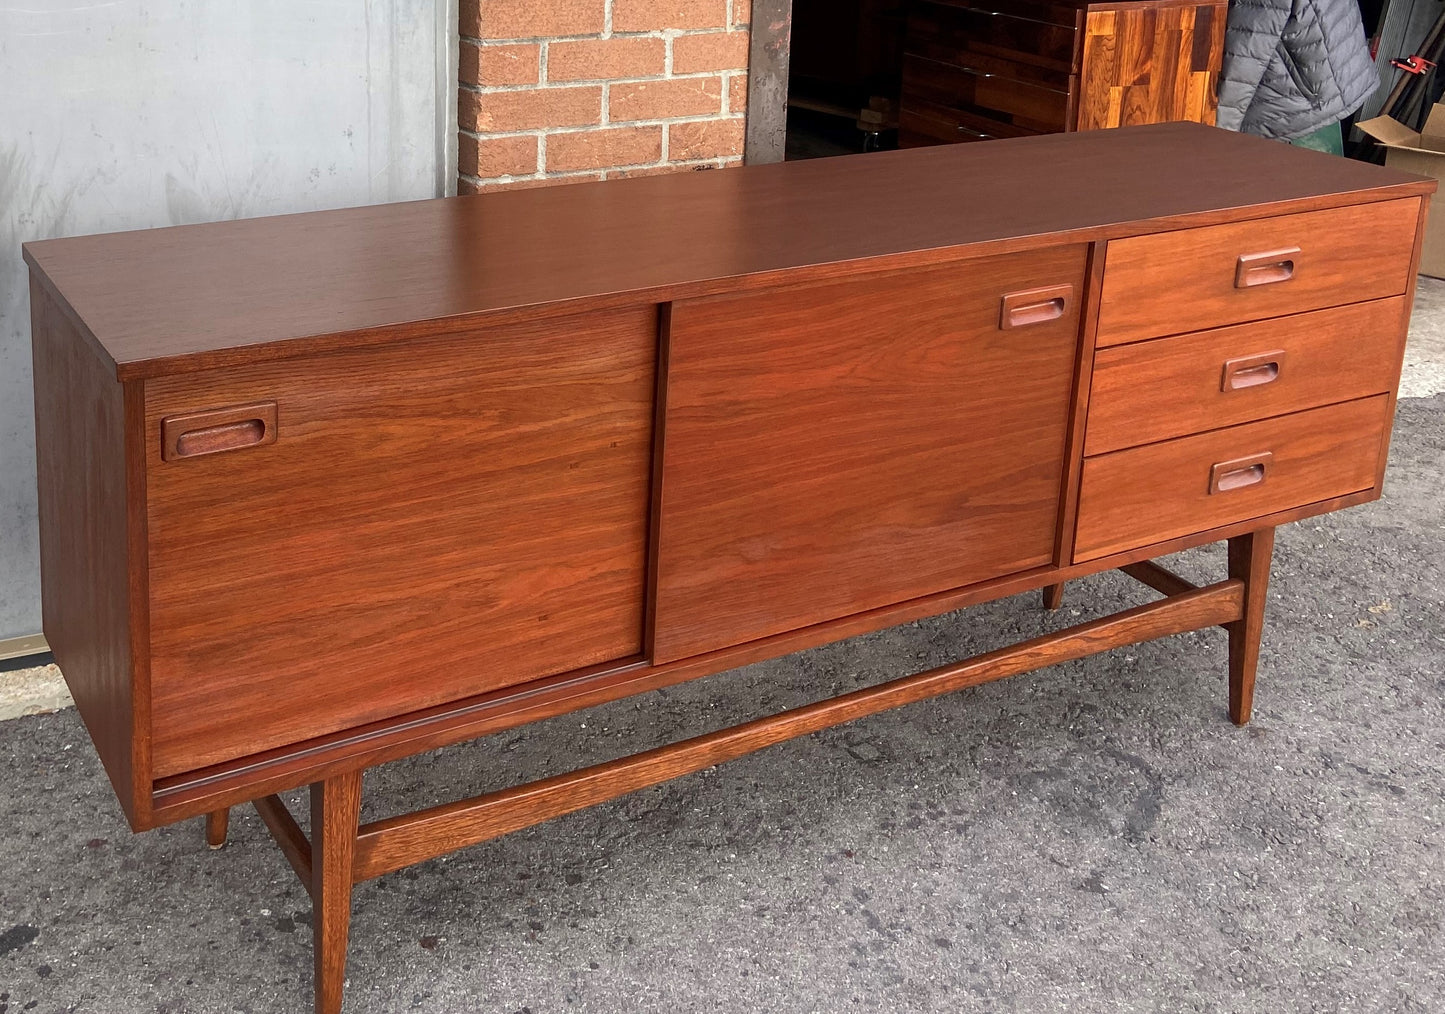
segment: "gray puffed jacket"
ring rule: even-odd
[[[1356,110],[1379,85],[1379,78],[1368,48],[1357,0],[1230,0],[1217,121],[1219,126],[1272,138],[1295,139],[1336,121]]]

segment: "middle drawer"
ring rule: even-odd
[[[1169,338],[1101,349],[1096,353],[1088,412],[1085,454],[1093,455],[1392,390],[1401,361],[1406,307],[1404,296],[1390,298]]]

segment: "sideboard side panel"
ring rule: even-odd
[[[149,779],[136,770],[133,752],[137,742],[133,694],[124,390],[114,371],[42,284],[32,277],[31,294],[43,623],[44,633],[129,821],[136,827],[145,825],[145,808],[138,800],[149,798]]]

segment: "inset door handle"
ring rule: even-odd
[[[1210,471],[1209,495],[1213,495],[1258,485],[1264,482],[1273,463],[1273,452],[1265,452],[1260,454],[1230,460],[1214,464]]]
[[[1073,295],[1073,285],[1061,285],[1020,291],[1006,294],[1002,297],[999,326],[1002,330],[1042,323],[1062,318]]]
[[[1285,356],[1284,350],[1275,350],[1269,352],[1227,360],[1222,367],[1221,391],[1226,392],[1260,386],[1274,382],[1279,378]]]
[[[275,442],[277,435],[277,402],[271,401],[167,417],[161,421],[162,460],[169,461],[267,445]]]
[[[1288,281],[1293,277],[1297,260],[1301,252],[1300,247],[1291,247],[1277,250],[1239,256],[1237,263],[1235,281],[1235,288],[1245,288]]]

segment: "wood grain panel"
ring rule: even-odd
[[[1217,86],[1222,64],[1227,4],[1209,3],[1196,5],[1124,5],[1090,9],[1085,19],[1079,87],[1078,117],[1073,129],[1086,130],[1182,120],[1214,124],[1217,105]]]
[[[1034,81],[1004,78],[981,68],[971,66],[961,67],[910,55],[904,57],[903,86],[910,99],[969,110],[1035,130],[1063,130],[1068,100],[1067,81],[1062,89]]]
[[[515,191],[440,200],[29,243],[24,256],[60,290],[128,378],[191,371],[441,333],[456,328],[456,316],[487,314],[504,321],[593,308],[672,300],[871,270],[870,258],[896,258],[888,267],[915,266],[957,257],[957,247],[970,244],[1039,245],[1042,237],[1081,242],[1232,219],[1285,202],[1290,210],[1433,192],[1434,181],[1235,133],[1180,123],[1015,139],[988,145],[942,145],[852,159],[826,159]]]
[[[1415,198],[1123,239],[1109,243],[1097,343],[1100,347],[1402,294],[1408,285],[1419,203]],[[1289,261],[1288,277],[1253,285],[1239,285],[1240,258],[1260,258],[1261,271],[1277,253],[1280,262]]]
[[[649,307],[300,360],[147,382],[147,408],[155,753],[156,773],[169,775],[565,670],[639,654],[642,639],[657,311]],[[277,442],[268,446],[169,462],[160,460],[160,420],[166,416],[259,401],[278,403]]]
[[[1404,297],[1385,299],[1170,338],[1101,349],[1095,356],[1085,452],[1091,455],[1389,391],[1394,387],[1400,366],[1400,337],[1408,319]],[[1233,362],[1247,375],[1236,374],[1226,389],[1225,368]],[[1247,372],[1253,360],[1259,360],[1252,377]]]
[[[130,550],[125,393],[113,370],[42,285],[33,280],[30,284],[43,629],[48,643],[129,821],[134,827],[144,824],[151,791],[142,751],[145,733],[136,713],[144,707],[144,680],[135,679],[131,630]]]
[[[1052,556],[1086,249],[1074,245],[856,281],[678,303],[673,306],[663,467],[654,662],[675,659],[1044,563]],[[1002,331],[1001,300],[1006,293],[1062,284],[1075,286],[1060,319]]]
[[[935,2],[931,0],[919,0],[910,7],[905,34],[905,51],[918,53],[931,49],[937,55],[942,49],[956,54],[951,62],[964,66],[975,53],[1069,73],[1075,69],[1076,9],[1051,12],[1038,9],[1043,5],[1030,5],[1004,0],[981,3]]]
[[[1373,487],[1383,429],[1387,424],[1388,397],[1382,395],[1088,458],[1084,464],[1074,559],[1082,561]],[[1220,463],[1245,459],[1268,452],[1273,457],[1260,483],[1211,494],[1211,470]]]

